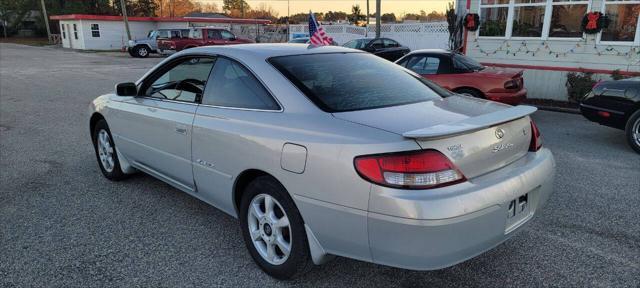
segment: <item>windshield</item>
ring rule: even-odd
[[[268,61],[275,67],[320,108],[327,112],[341,112],[379,108],[421,102],[441,98],[421,78],[414,76],[396,64],[367,53],[328,53],[274,57]]]
[[[458,68],[464,68],[475,71],[483,70],[485,67],[481,64],[469,57],[459,54],[453,54],[454,65]]]
[[[344,44],[343,47],[351,48],[356,49],[362,49],[369,43],[371,39],[355,39],[357,40],[352,40]]]

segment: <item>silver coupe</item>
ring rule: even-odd
[[[538,213],[552,192],[555,164],[552,153],[542,146],[540,133],[530,116],[536,109],[528,106],[512,106],[454,94],[404,68],[368,53],[341,47],[310,47],[290,44],[253,44],[222,47],[201,47],[180,52],[161,62],[136,82],[116,84],[116,92],[98,97],[90,105],[90,130],[100,168],[106,178],[119,181],[137,170],[149,174],[239,219],[246,246],[257,265],[274,278],[287,279],[302,274],[315,264],[322,264],[336,255],[386,265],[416,270],[432,270],[450,266],[475,256],[505,241]]]

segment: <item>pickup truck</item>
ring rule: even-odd
[[[141,39],[131,40],[127,42],[127,50],[132,57],[140,58],[144,58],[148,57],[150,53],[157,53],[157,38],[164,38],[168,39],[173,38],[181,38],[183,33],[187,37],[191,29],[160,29],[158,30],[152,30],[148,33],[146,38]]]
[[[252,40],[243,38],[236,37],[233,33],[225,29],[219,28],[194,28],[190,30],[188,37],[176,38],[158,38],[157,42],[158,46],[158,50],[160,54],[171,54],[182,50],[200,46],[223,45],[254,43]]]

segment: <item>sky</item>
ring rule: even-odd
[[[310,9],[314,12],[341,11],[350,13],[352,5],[359,4],[363,13],[366,13],[366,0],[273,0],[245,0],[250,6],[254,7],[264,3],[269,5],[277,11],[280,16],[287,16],[287,2],[289,2],[290,14],[302,13],[307,13]],[[432,11],[444,12],[448,3],[455,0],[382,0],[381,5],[382,13],[394,13],[397,17],[407,13],[419,13],[422,9],[428,13]],[[216,3],[220,10],[222,7],[222,0],[195,0],[202,3]],[[370,13],[375,13],[375,5],[376,0],[370,0]]]

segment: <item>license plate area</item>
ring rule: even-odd
[[[505,233],[509,233],[516,229],[524,223],[531,218],[532,214],[530,193],[526,193],[510,201],[507,206],[506,217],[507,219],[506,224]]]

